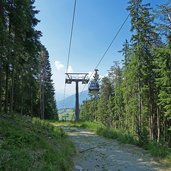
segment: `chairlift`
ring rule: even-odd
[[[99,85],[97,81],[91,81],[89,85],[89,89],[88,87],[89,93],[98,93],[99,91]]]
[[[95,69],[94,79],[92,80],[91,81],[89,85],[89,88],[88,89],[90,94],[98,94],[99,90],[99,83],[98,82],[99,76],[97,72],[98,72],[98,69]]]

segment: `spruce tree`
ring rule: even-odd
[[[52,76],[51,71],[51,69],[49,61],[49,56],[48,52],[44,46],[42,46],[40,56],[40,110],[41,116],[39,116],[43,119],[49,119],[58,118],[57,113],[57,109],[56,105],[55,96],[54,98],[55,92],[53,86],[53,82],[51,76]]]
[[[155,113],[156,115],[156,104],[154,100],[155,96],[154,78],[154,74],[152,69],[153,67],[153,56],[151,50],[152,46],[157,46],[160,42],[157,34],[154,29],[153,22],[154,18],[151,11],[150,4],[142,4],[142,0],[133,1],[135,0],[130,0],[128,10],[130,11],[131,21],[131,30],[134,34],[133,33],[131,41],[132,47],[132,60],[130,63],[131,69],[133,73],[134,79],[132,83],[132,93],[134,97],[134,100],[132,104],[132,109],[135,109],[136,114],[135,112],[136,131],[138,135],[139,139],[143,144],[147,137],[147,130],[151,139],[156,139],[155,134],[156,118]]]
[[[98,105],[97,110],[98,120],[104,124],[105,125],[109,127],[110,127],[111,118],[108,110],[108,102],[111,95],[112,89],[111,83],[108,77],[104,77],[103,79],[102,77],[101,89],[100,93],[100,97],[98,101]]]

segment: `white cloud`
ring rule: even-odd
[[[59,61],[55,61],[55,65],[58,71],[59,70],[60,70],[64,68],[64,65]]]
[[[67,71],[68,73],[72,73],[73,71],[73,70],[72,66],[68,66],[68,70]]]
[[[62,97],[64,96],[62,96],[64,92],[65,82],[66,74],[65,76],[66,69],[65,71],[65,66],[59,61],[55,61],[54,64],[56,65],[52,65],[52,71],[53,69],[52,73],[53,73],[52,77],[54,81],[55,84],[54,85],[55,89],[56,97],[58,101],[64,98]],[[75,93],[75,84],[66,84],[66,89],[65,91],[66,97],[70,95]],[[68,72],[73,72],[73,69],[70,65],[68,68]]]

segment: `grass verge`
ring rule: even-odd
[[[57,126],[67,126],[76,127],[84,129],[88,129],[95,132],[98,131],[96,130],[103,127],[103,126],[102,124],[88,121],[84,121],[74,122],[75,121],[71,122],[67,122],[59,121],[51,120],[53,121],[50,121],[52,125]]]
[[[85,129],[88,129],[95,132],[97,131],[97,129],[103,128],[103,125],[99,123],[87,121],[81,121],[77,123],[73,123],[73,126]]]
[[[16,115],[14,116],[4,115],[0,115],[0,170],[22,170],[20,171],[30,170],[34,171],[45,170],[49,171],[51,170],[64,171],[68,171],[72,170],[72,155],[74,154],[75,150],[73,145],[65,134],[62,130],[51,125],[49,122],[38,119],[25,116],[20,116]]]
[[[100,128],[98,129],[97,129],[96,133],[101,136],[112,139],[117,139],[119,142],[124,143],[137,145],[138,143],[137,139],[131,134],[128,132],[114,129],[104,128]]]

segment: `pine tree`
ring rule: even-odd
[[[157,102],[157,141],[163,140],[170,143],[171,141],[171,135],[169,130],[168,130],[171,125],[170,116],[171,110],[170,105],[171,107],[170,93],[170,89],[171,85],[170,81],[171,77],[171,60],[170,56],[171,56],[170,52],[171,48],[171,30],[170,32],[171,24],[171,17],[170,19],[171,13],[171,2],[167,2],[169,3],[159,5],[156,11],[156,16],[160,18],[160,22],[157,23],[157,25],[159,32],[163,38],[163,43],[159,48],[155,48],[154,51],[154,64],[155,80],[155,84],[157,88],[156,94],[157,96],[156,100]]]
[[[138,135],[140,141],[144,142],[147,138],[147,131],[148,131],[151,139],[156,139],[155,135],[156,111],[156,104],[154,100],[155,95],[154,78],[154,74],[152,69],[153,67],[153,56],[151,50],[152,46],[157,46],[160,42],[157,34],[154,30],[154,26],[152,24],[154,18],[151,14],[150,4],[143,5],[141,0],[133,1],[135,0],[130,0],[128,10],[130,11],[131,21],[131,30],[134,31],[134,34],[131,41],[132,45],[132,60],[129,65],[133,67],[131,70],[134,72],[133,75],[135,80],[132,81],[132,88],[133,92],[132,93],[135,98],[134,99],[132,108],[136,111],[135,117],[136,127],[136,131]]]
[[[112,113],[111,112],[111,116],[113,119],[113,124],[115,125],[115,129],[116,128],[122,129],[124,124],[124,115],[123,117],[124,109],[123,99],[122,84],[122,79],[123,79],[122,75],[122,71],[117,62],[115,62],[115,65],[111,67],[109,74],[110,81],[112,84],[112,89],[111,96],[109,100],[109,109]]]
[[[108,77],[104,77],[102,80],[101,90],[100,95],[100,99],[98,101],[98,107],[97,107],[98,109],[97,110],[98,120],[104,124],[105,125],[109,127],[110,127],[111,119],[110,115],[108,111],[108,102],[111,95],[112,89],[111,83]]]
[[[90,121],[97,121],[96,115],[97,109],[97,104],[95,100],[96,99],[90,99],[92,100],[88,100],[84,101],[82,105],[81,106],[80,114],[81,116],[81,120]]]
[[[156,18],[160,19],[158,23],[157,21],[157,26],[159,31],[159,35],[160,34],[164,35],[167,39],[164,40],[167,40],[168,39],[170,34],[171,34],[171,2],[168,1],[168,3],[159,5],[157,9],[156,11],[155,9],[155,12]]]
[[[155,50],[155,59],[154,63],[156,67],[155,68],[154,70],[156,74],[155,82],[158,89],[158,101],[159,111],[160,121],[164,122],[164,124],[159,127],[160,131],[160,133],[162,129],[162,133],[166,141],[171,140],[171,136],[168,134],[170,134],[168,130],[171,125],[171,49],[168,47],[162,47],[164,48],[159,48]],[[159,140],[161,135],[159,133]]]
[[[49,56],[48,52],[44,46],[42,46],[40,56],[40,108],[41,118],[44,119],[48,119],[59,118],[54,115],[57,115],[57,110],[56,103],[54,95],[55,94],[53,86],[53,83],[51,78],[52,74],[51,73],[51,69],[49,61]]]

